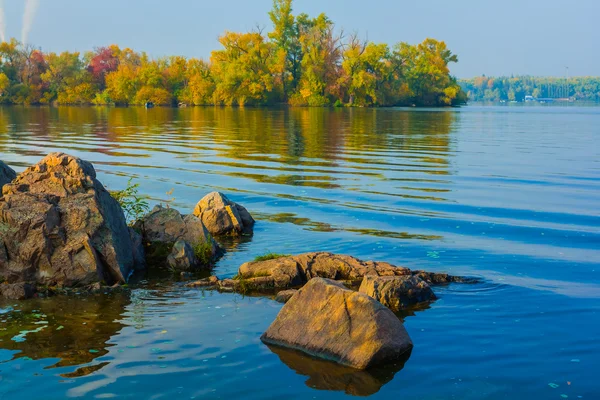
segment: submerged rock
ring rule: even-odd
[[[52,153],[35,165],[27,169],[9,184],[3,187],[3,196],[0,200],[0,276],[10,283],[33,282],[44,285],[69,286],[84,285],[103,281],[109,285],[126,282],[141,257],[135,256],[131,236],[121,207],[96,178],[96,173],[91,163],[62,153]]]
[[[430,287],[426,282],[416,275],[398,276],[385,276],[383,277],[366,275],[363,280],[358,292],[364,293],[378,301],[392,310],[396,311],[411,305],[428,301],[433,301],[437,298]]]
[[[1,191],[3,186],[13,181],[16,177],[16,172],[2,161],[0,161],[0,193]]]
[[[210,233],[215,236],[228,235],[235,236],[243,234],[251,234],[255,221],[247,210],[242,206],[229,200],[224,194],[217,192],[212,192],[199,201],[194,210],[194,215],[200,218]]]
[[[178,210],[157,205],[150,213],[135,223],[134,228],[141,233],[145,244],[148,262],[152,265],[162,265],[167,262],[173,268],[179,270],[186,263],[192,264],[186,269],[208,267],[217,256],[220,249],[200,219],[193,215],[183,216]],[[192,258],[184,256],[194,254]],[[178,248],[173,247],[179,242]],[[180,252],[186,249],[184,253]]]
[[[290,289],[278,292],[274,300],[280,303],[286,303],[299,291],[295,289]]]
[[[387,308],[367,295],[347,289],[341,283],[321,278],[314,278],[307,284],[285,304],[275,320],[261,338],[263,342],[302,351],[313,356],[330,360],[358,369],[365,369],[401,360],[413,347],[412,342],[400,320]]]

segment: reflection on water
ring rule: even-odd
[[[14,358],[26,358],[35,360],[46,359],[59,359],[51,368],[86,364],[107,353],[110,346],[106,344],[112,336],[118,333],[124,326],[119,322],[129,302],[128,294],[100,294],[81,296],[60,296],[49,299],[34,299],[19,303],[15,308],[6,303],[4,309],[12,311],[0,316],[5,329],[0,330],[0,340],[4,349],[14,351]]]
[[[396,373],[402,370],[410,355],[406,355],[405,359],[386,367],[367,370],[358,370],[308,356],[300,352],[279,347],[268,345],[269,349],[278,356],[283,363],[300,375],[308,377],[305,383],[311,388],[320,390],[339,391],[355,396],[369,396],[378,392],[381,387],[393,379]]]
[[[469,107],[443,110],[369,109],[245,109],[202,107],[184,109],[0,107],[0,159],[20,171],[53,150],[67,152],[94,162],[100,180],[111,189],[122,189],[132,177],[151,203],[166,202],[188,214],[205,193],[218,189],[248,208],[257,219],[254,237],[221,241],[227,251],[214,270],[222,278],[234,276],[239,265],[267,252],[286,254],[326,251],[388,262],[410,268],[482,277],[481,285],[436,287],[437,302],[399,314],[415,344],[411,358],[402,371],[387,370],[382,374],[357,374],[303,360],[301,354],[274,354],[258,340],[282,306],[268,299],[186,290],[172,276],[153,274],[134,284],[130,295],[62,298],[0,304],[0,399],[34,398],[45,392],[51,400],[67,396],[87,398],[340,398],[350,395],[408,399],[437,398],[478,399],[599,398],[593,362],[600,358],[599,288],[600,284],[600,148],[597,144],[600,107]]]

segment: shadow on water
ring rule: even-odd
[[[396,374],[403,369],[410,356],[410,352],[399,362],[380,368],[365,370],[359,370],[311,357],[300,352],[276,346],[268,345],[269,349],[280,358],[281,362],[297,373],[308,378],[305,383],[310,388],[327,391],[340,391],[353,396],[370,396],[378,392],[382,387],[393,379]]]

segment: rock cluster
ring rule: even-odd
[[[319,277],[348,282],[355,285],[360,284],[364,276],[417,276],[426,282],[430,282],[438,284],[461,281],[466,279],[445,274],[427,273],[420,271],[412,271],[407,268],[396,266],[385,262],[363,261],[350,256],[321,252],[316,252],[293,256],[285,256],[270,260],[250,262],[241,265],[238,272],[237,278],[244,282],[245,287],[251,290],[265,290],[284,289],[302,286],[312,278]]]
[[[367,295],[347,289],[339,282],[321,278],[314,278],[294,295],[284,306],[275,320],[261,338],[264,343],[300,350],[313,356],[330,360],[358,369],[364,369],[400,360],[412,349],[413,344],[402,323],[393,312]]]
[[[224,194],[217,192],[212,192],[199,201],[194,210],[194,215],[200,218],[210,233],[215,236],[224,236],[222,235],[236,236],[252,233],[255,221],[246,208],[228,199]]]
[[[1,192],[3,186],[9,183],[16,178],[16,174],[14,170],[4,163],[5,162],[0,161],[0,190]]]
[[[178,272],[210,267],[222,251],[201,219],[205,219],[215,234],[244,234],[252,231],[254,220],[247,210],[219,193],[212,193],[200,201],[196,208],[197,215],[183,215],[177,210],[158,206],[134,224],[133,228],[128,227],[122,208],[97,179],[95,170],[91,163],[63,153],[52,153],[19,175],[0,160],[0,185],[2,192],[0,199],[0,296],[18,299],[31,297],[39,285],[60,289],[84,286],[90,288],[125,283],[134,272],[150,267],[161,267],[165,265]]]
[[[134,229],[141,233],[145,245],[149,265],[161,265],[166,262],[170,268],[176,271],[187,271],[199,268],[208,268],[217,256],[220,250],[217,244],[200,219],[193,215],[182,215],[178,210],[157,205],[152,211],[134,224]]]
[[[121,208],[97,179],[95,170],[89,162],[61,153],[52,153],[35,165],[27,169],[11,182],[3,187],[3,196],[0,200],[0,279],[12,283],[32,282],[44,285],[72,286],[103,282],[107,284],[124,283],[137,266],[144,249],[134,248],[134,235],[128,228]]]

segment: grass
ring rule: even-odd
[[[281,254],[269,252],[265,254],[258,256],[254,259],[254,262],[258,262],[271,260],[291,256],[288,254]]]

